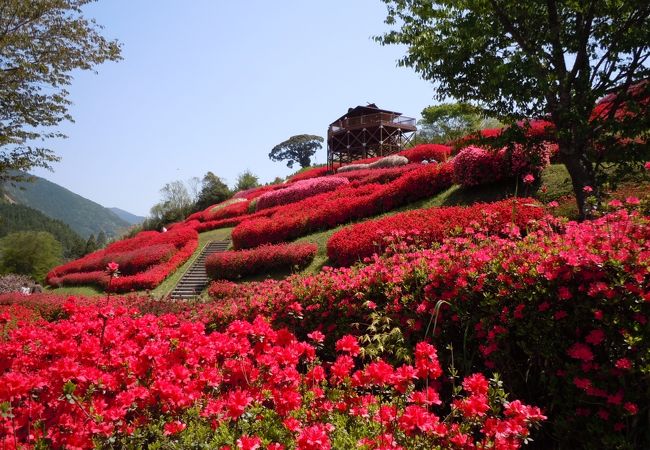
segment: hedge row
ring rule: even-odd
[[[295,268],[302,269],[311,263],[317,251],[317,246],[313,244],[280,244],[276,245],[264,245],[250,250],[230,251],[215,253],[206,257],[205,268],[210,278],[232,280],[251,275]]]
[[[423,165],[419,168],[408,172],[401,177],[387,184],[370,184],[359,186],[345,186],[329,193],[317,195],[296,203],[280,207],[269,216],[246,220],[235,227],[232,236],[234,246],[239,249],[255,247],[264,244],[286,242],[309,233],[324,229],[329,229],[352,220],[368,217],[416,200],[429,197],[451,186],[452,166],[448,163],[442,164]]]
[[[477,204],[466,207],[449,207],[414,210],[349,226],[333,234],[327,244],[327,251],[330,263],[341,266],[348,266],[376,253],[381,254],[390,246],[402,243],[429,246],[433,243],[462,232],[480,232],[486,234],[497,234],[510,231],[512,224],[523,230],[530,220],[540,219],[544,214],[544,210],[532,199],[517,199],[485,204]]]

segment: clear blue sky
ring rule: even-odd
[[[159,189],[167,182],[203,176],[209,170],[233,185],[238,174],[249,169],[264,183],[293,172],[283,163],[268,160],[269,149],[291,136],[304,133],[326,136],[327,125],[351,107],[369,102],[417,118],[424,107],[435,103],[433,85],[420,79],[410,68],[397,68],[396,61],[405,51],[404,47],[382,47],[371,39],[385,30],[385,5],[379,0],[282,1],[254,0],[245,2],[218,0],[101,0],[86,9],[88,15],[104,26],[104,36],[118,39],[123,45],[123,61],[98,66],[98,75],[85,72],[77,74],[70,89],[74,122],[61,128],[70,138],[48,143],[63,160],[55,164],[53,173],[41,170],[33,172],[105,206],[116,206],[139,215],[146,215],[152,205],[160,200]],[[325,147],[316,156],[316,163],[326,162]]]

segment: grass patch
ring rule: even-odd
[[[106,294],[103,291],[96,287],[92,286],[62,286],[64,287],[52,288],[45,288],[45,292],[60,295],[85,296],[83,297],[102,296]]]
[[[312,263],[301,271],[299,273],[308,275],[311,274],[315,274],[321,271],[324,266],[327,265],[328,260],[327,251],[327,242],[334,233],[347,225],[342,225],[332,229],[318,232],[299,238],[294,242],[301,243],[313,243],[317,245],[318,249]]]
[[[536,198],[543,202],[547,202],[560,199],[567,196],[573,195],[573,188],[570,176],[566,168],[563,164],[553,164],[543,171],[541,177],[542,185],[546,187],[546,193],[539,190],[536,194]]]
[[[182,276],[198,257],[202,249],[208,242],[216,240],[222,240],[230,238],[232,228],[222,228],[202,233],[199,234],[198,246],[197,249],[191,257],[180,267],[151,292],[151,295],[155,298],[162,298],[170,294]]]

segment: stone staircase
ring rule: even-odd
[[[183,275],[170,295],[171,299],[176,300],[181,300],[193,298],[200,294],[210,281],[205,270],[205,260],[209,254],[226,251],[230,244],[230,240],[222,240],[220,241],[211,241],[204,247],[200,254],[187,271]]]

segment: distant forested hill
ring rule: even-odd
[[[142,223],[145,219],[145,217],[136,215],[129,212],[116,207],[109,207],[108,209],[114,213],[119,217],[130,224],[133,225]]]
[[[28,206],[40,211],[49,217],[57,219],[67,224],[82,237],[87,238],[93,233],[96,237],[102,230],[109,238],[119,236],[121,232],[131,225],[108,209],[43,178],[35,177],[33,182],[18,183],[14,186],[8,183],[3,186],[5,194],[12,202]]]
[[[4,204],[0,203],[0,238],[14,232],[23,231],[45,231],[51,233],[62,245],[64,259],[74,259],[83,255],[86,244],[86,240],[76,233],[66,224],[59,220],[53,219],[34,209],[23,205],[15,204]]]

